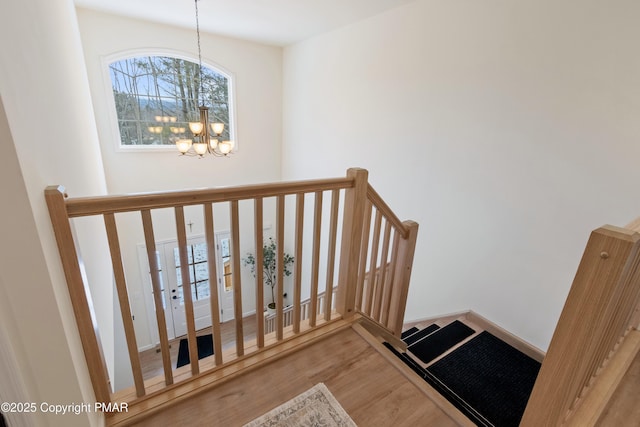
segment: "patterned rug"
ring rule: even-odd
[[[319,383],[310,389],[258,418],[245,425],[244,427],[320,427],[357,427],[356,425],[323,383]]]

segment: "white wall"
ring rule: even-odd
[[[279,181],[282,122],[282,48],[275,47],[202,33],[202,62],[216,66],[231,74],[234,79],[236,124],[238,151],[230,158],[208,158],[202,159],[179,157],[174,148],[163,152],[123,152],[117,150],[119,136],[112,104],[112,93],[107,67],[109,58],[132,51],[186,55],[197,61],[196,31],[130,19],[78,8],[78,18],[93,100],[108,190],[112,194],[192,188],[228,186]],[[117,218],[127,280],[139,347],[144,348],[152,345],[151,334],[156,325],[146,322],[149,317],[146,309],[136,246],[145,242],[139,216],[126,214]],[[155,234],[157,240],[176,239],[173,212],[157,212]],[[200,210],[186,209],[186,221],[195,223],[189,235],[204,235],[204,224]],[[252,277],[243,269],[245,312],[254,310],[248,281]],[[216,231],[229,230],[228,213],[216,210]],[[118,369],[122,374],[115,380],[117,388],[130,382],[128,369]],[[253,247],[252,237],[243,234],[242,256]],[[241,222],[249,224],[253,220],[251,208],[241,211]],[[274,223],[268,213],[265,217],[265,223]],[[120,344],[124,345],[121,334],[116,331]]]
[[[0,17],[0,38],[6,41],[0,53],[0,94],[4,108],[0,112],[0,135],[3,151],[0,161],[2,208],[0,227],[3,244],[0,248],[0,281],[9,311],[2,314],[14,321],[2,324],[13,341],[13,348],[30,401],[66,404],[90,402],[94,399],[60,262],[43,194],[46,185],[61,183],[66,185],[68,190],[77,195],[99,194],[105,191],[105,185],[78,30],[72,0],[38,0],[31,2],[3,2]],[[68,426],[98,425],[100,416],[85,414],[58,416],[51,414],[38,414],[33,420],[35,425]]]
[[[286,48],[284,56],[284,112],[283,179],[340,176],[348,166],[369,168],[371,182],[402,219],[413,219],[421,223],[406,319],[410,320],[471,308],[543,349],[547,347],[590,230],[606,223],[623,225],[640,214],[640,201],[634,196],[640,174],[636,165],[640,149],[640,58],[638,51],[640,3],[632,1],[530,1],[518,2],[453,0],[419,0],[367,20]]]
[[[113,119],[115,112],[111,110],[112,95],[107,67],[106,58],[130,51],[149,51],[174,52],[197,59],[197,43],[195,30],[183,29],[110,15],[78,8],[78,17],[91,88],[109,192],[116,193],[237,185],[260,182],[278,181],[280,177],[281,118],[282,90],[282,49],[208,34],[202,34],[202,52],[203,62],[219,66],[232,74],[235,80],[238,151],[232,158],[213,158],[201,159],[181,157],[173,150],[157,153],[136,153],[115,151],[120,135]]]

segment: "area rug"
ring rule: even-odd
[[[247,424],[243,427],[313,427],[317,426],[328,427],[356,427],[356,425],[323,383],[319,383],[312,388]]]
[[[213,338],[211,334],[206,335],[197,336],[198,359],[200,359],[210,356],[214,353],[213,346]],[[188,345],[188,339],[181,339],[179,344],[179,348],[176,366],[176,368],[180,368],[182,366],[190,364],[190,361]]]

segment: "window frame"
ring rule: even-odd
[[[116,152],[126,153],[155,152],[177,152],[175,145],[168,144],[162,145],[123,145],[118,124],[118,119],[109,66],[114,62],[138,57],[155,56],[170,57],[198,63],[198,58],[188,53],[171,49],[145,48],[128,50],[109,55],[101,56],[103,79],[107,96],[109,128],[111,133],[110,137],[113,141]],[[203,68],[208,68],[225,77],[228,81],[229,129],[230,139],[234,141],[234,146],[232,153],[239,150],[239,142],[236,116],[235,75],[231,72],[218,64],[203,57],[202,62]]]

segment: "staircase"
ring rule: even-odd
[[[445,319],[434,322],[423,322],[403,331],[401,339],[408,346],[405,352],[386,342],[386,347],[398,357],[417,374],[478,426],[510,427],[519,425],[540,368],[541,355],[533,354],[534,358],[524,353],[497,336],[503,336],[513,343],[513,338],[506,335],[498,329],[484,327],[483,322],[475,322],[466,315],[453,319]]]

